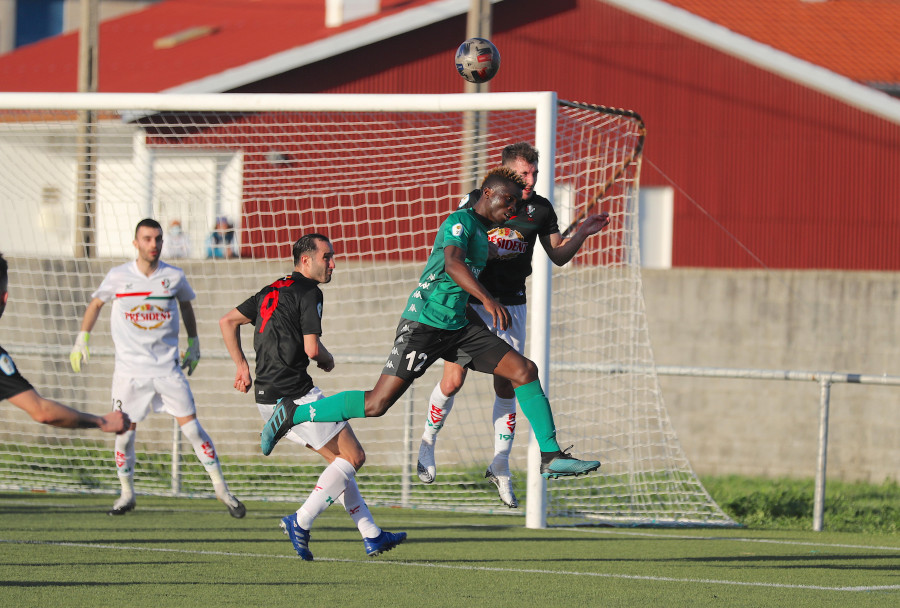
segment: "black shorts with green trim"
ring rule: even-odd
[[[484,373],[492,373],[500,361],[513,347],[494,334],[481,322],[477,323],[471,322],[463,328],[455,330],[441,329],[414,321],[401,318],[396,333],[394,345],[382,372],[386,375],[396,376],[411,382],[422,376],[436,360],[441,359]]]

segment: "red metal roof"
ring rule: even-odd
[[[325,0],[261,0],[230,2],[215,0],[167,0],[101,24],[99,90],[106,92],[158,92],[213,75],[357,28],[381,18],[431,4],[436,0],[381,0],[381,13],[337,28],[325,28]],[[858,81],[869,83],[900,83],[900,0],[727,0],[667,0],[672,4],[738,33]],[[0,91],[76,91],[78,32],[47,39],[0,56]],[[169,48],[154,49],[155,40],[201,26],[215,27],[215,33]]]
[[[679,7],[745,36],[860,82],[869,83],[900,83],[900,2],[896,0],[827,0],[821,1],[797,0],[666,0],[668,4]]]
[[[325,27],[325,0],[261,0],[230,2],[218,0],[166,0],[139,11],[105,21],[100,25],[99,44],[99,91],[104,92],[158,92],[353,29],[380,18],[431,3],[435,0],[381,0],[381,13],[334,28]],[[0,56],[0,90],[30,92],[68,92],[77,90],[78,31],[36,42]],[[170,48],[154,48],[155,40],[204,25],[216,29],[211,35],[191,40]]]

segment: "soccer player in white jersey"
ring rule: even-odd
[[[197,420],[195,402],[183,369],[192,374],[200,358],[196,321],[191,303],[195,295],[182,270],[159,260],[163,241],[162,227],[155,219],[144,219],[136,225],[134,243],[138,259],[111,269],[94,293],[82,320],[81,329],[70,355],[71,368],[77,373],[89,358],[88,340],[103,306],[112,300],[111,331],[115,349],[115,366],[112,385],[112,407],[127,413],[132,422],[129,430],[115,438],[115,464],[122,491],[108,514],[121,515],[135,508],[134,479],[136,425],[147,417],[151,411],[168,413],[174,417],[212,481],[217,499],[225,504],[233,518],[245,517],[245,507],[229,490],[212,440]],[[188,335],[188,346],[180,367],[178,352],[179,309]]]

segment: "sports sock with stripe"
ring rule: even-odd
[[[560,448],[556,440],[556,431],[551,408],[548,400],[541,387],[539,379],[530,383],[522,385],[515,389],[516,398],[523,413],[531,424],[533,430],[541,452],[559,452]]]
[[[345,391],[316,401],[299,405],[294,412],[293,421],[294,426],[303,422],[337,422],[355,418],[365,418],[365,395],[363,391]]]
[[[356,471],[350,462],[342,458],[336,458],[320,475],[312,492],[297,512],[298,525],[305,530],[310,530],[314,520],[344,492],[349,481],[355,477]]]

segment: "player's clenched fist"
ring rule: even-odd
[[[89,332],[85,331],[80,331],[76,339],[76,341],[70,353],[70,364],[74,372],[80,373],[81,367],[82,359],[86,362],[90,359],[90,352],[88,346],[89,336]]]

